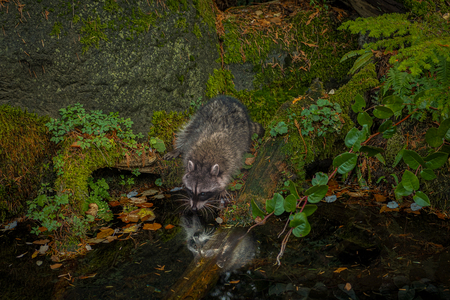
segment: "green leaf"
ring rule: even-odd
[[[390,108],[383,106],[377,106],[374,110],[373,112],[374,116],[380,119],[386,119],[392,116],[394,113]]]
[[[450,118],[448,118],[441,122],[441,123],[438,129],[438,136],[439,136],[446,139],[448,141],[450,141]]]
[[[366,125],[370,128],[372,126],[373,122],[373,120],[371,116],[366,112],[362,112],[358,114],[357,119],[358,122],[361,126]]]
[[[287,212],[294,212],[296,209],[297,202],[297,198],[294,195],[290,194],[292,195],[288,195],[284,200],[284,210]]]
[[[251,207],[252,215],[253,219],[254,219],[259,216],[260,217],[265,217],[265,215],[264,213],[255,202],[253,198],[251,201]]]
[[[382,153],[378,153],[374,156],[384,165],[386,165],[386,162],[384,158],[381,154]]]
[[[275,195],[278,193],[275,193],[272,199],[266,200],[266,205],[265,203],[267,213],[272,213],[274,211],[275,207]]]
[[[404,150],[406,147],[406,145],[405,145],[402,150],[399,151],[396,156],[394,162],[393,167],[395,168],[401,160],[403,158],[403,154]]]
[[[383,102],[387,108],[391,109],[394,113],[395,114],[396,114],[402,110],[403,106],[403,101],[400,97],[395,95],[391,95],[391,96],[386,97]]]
[[[392,128],[392,125],[394,123],[390,120],[388,120],[386,121],[380,125],[379,129],[377,130],[381,133],[382,133],[391,128]]]
[[[343,174],[347,173],[353,169],[356,165],[357,159],[357,154],[353,153],[346,152],[346,153],[341,154],[334,158],[333,162],[333,166],[338,168],[338,173]]]
[[[317,172],[312,180],[312,183],[314,186],[319,185],[326,185],[328,182],[328,178],[327,174],[326,174],[322,172]]]
[[[362,132],[361,132],[355,127],[353,127],[347,134],[345,138],[345,145],[349,148],[351,148],[359,139]]]
[[[395,190],[395,195],[397,199],[398,199],[404,196],[408,196],[408,195],[412,194],[412,191],[409,191],[405,189],[401,181],[397,186]]]
[[[326,194],[328,190],[328,186],[326,185],[317,185],[315,186],[314,186],[305,191],[305,195],[309,196],[308,197],[308,202],[312,203],[316,203],[323,199],[323,198]]]
[[[439,128],[432,127],[430,128],[429,128],[425,135],[426,142],[431,146],[429,147],[439,147],[443,142],[443,137],[439,136],[438,129]]]
[[[418,190],[420,185],[419,181],[415,174],[408,170],[405,170],[404,174],[403,174],[401,183],[403,186],[405,190],[409,191]]]
[[[297,191],[295,183],[293,181],[289,180],[289,189],[290,193],[296,197],[296,199],[300,199],[300,197]]]
[[[411,168],[415,170],[420,166],[420,165],[425,166],[425,163],[423,159],[415,152],[411,150],[403,150],[403,159],[406,164]]]
[[[277,217],[285,212],[284,207],[284,200],[283,196],[278,193],[275,193],[273,198],[274,200],[274,213]]]
[[[436,178],[436,176],[432,170],[432,169],[425,168],[427,169],[423,169],[420,173],[421,177],[426,180],[432,180]]]
[[[306,216],[309,216],[313,214],[317,209],[318,208],[317,205],[311,204],[306,204],[302,212],[306,214]]]
[[[295,214],[293,219],[291,220],[289,225],[294,228],[293,233],[296,237],[303,237],[307,235],[308,235],[311,230],[311,227],[307,219],[307,218],[306,214],[302,212],[303,213],[299,213]]]
[[[362,107],[363,109],[366,105],[364,98],[359,94],[355,96],[355,102],[351,107],[353,111],[353,112],[358,113],[358,112],[362,112]]]
[[[448,154],[443,152],[436,152],[424,158],[425,162],[425,167],[431,169],[436,169],[441,167],[447,162]]]
[[[413,197],[413,201],[414,199],[415,203],[423,207],[426,206],[430,206],[430,201],[427,195],[424,193],[420,191],[417,191],[415,195]]]
[[[361,152],[367,153],[368,156],[371,157],[375,156],[376,154],[383,153],[384,151],[384,149],[372,146],[363,146],[358,150]]]

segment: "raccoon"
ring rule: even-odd
[[[244,153],[250,149],[252,133],[256,133],[261,137],[264,133],[264,129],[260,124],[252,122],[244,105],[234,98],[227,96],[218,96],[202,106],[190,121],[177,135],[175,150],[165,155],[164,159],[172,159],[182,153],[185,172],[182,180],[189,197],[189,206],[195,212],[207,207],[216,207],[212,203],[224,192],[232,177],[241,167]]]

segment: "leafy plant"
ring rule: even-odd
[[[120,175],[121,180],[119,182],[120,185],[125,186],[125,185],[129,187],[133,185],[135,183],[134,178],[129,176],[125,177],[125,175]]]
[[[325,99],[318,99],[316,104],[312,104],[309,108],[303,110],[301,114],[302,134],[303,135],[307,136],[310,132],[317,131],[317,136],[324,136],[328,132],[332,133],[335,132],[340,132],[343,123],[340,118],[340,114],[342,111],[338,103],[332,103]]]
[[[105,221],[110,221],[113,217],[108,205],[104,200],[109,200],[111,197],[109,193],[108,194],[109,186],[104,178],[102,178],[94,182],[93,178],[91,177],[88,182],[90,189],[89,197],[84,201],[83,206],[83,212],[86,212],[89,208],[89,204],[93,203],[97,204],[98,208],[97,217]]]
[[[160,153],[162,153],[166,151],[166,148],[164,142],[160,139],[156,137],[151,137],[150,140],[150,146],[154,148]]]
[[[270,133],[272,137],[274,137],[278,135],[282,135],[287,133],[288,129],[288,126],[285,124],[286,123],[281,121],[275,126],[271,128]]]
[[[155,185],[160,186],[158,187],[162,186],[163,183],[161,178],[159,178],[155,180]]]
[[[69,198],[67,194],[51,196],[48,196],[44,194],[41,194],[33,200],[27,201],[28,207],[28,211],[27,216],[31,219],[40,222],[42,226],[46,228],[50,232],[59,229],[66,220],[66,217],[63,213],[63,207],[69,203]],[[32,228],[31,233],[40,234],[39,226],[37,226]]]
[[[287,223],[289,225],[290,229],[283,240],[280,252],[277,257],[277,263],[280,264],[280,259],[284,253],[285,248],[290,235],[292,233],[297,237],[304,237],[310,233],[311,227],[308,221],[308,217],[316,211],[317,206],[313,204],[318,202],[325,197],[328,190],[328,176],[323,173],[317,173],[315,177],[312,181],[313,186],[304,192],[304,196],[300,196],[297,190],[295,183],[291,181],[288,182],[288,188],[290,192],[289,196],[284,197],[279,193],[275,193],[272,199],[266,201],[266,206],[267,216],[252,199],[251,206],[253,218],[264,218],[264,220],[259,223],[262,223],[273,214],[279,216],[286,212],[290,214]]]
[[[373,119],[367,112],[362,110],[365,106],[365,102],[363,97],[358,95],[352,108],[355,113],[358,113],[358,122],[362,127],[362,129],[352,128],[347,134],[345,140],[346,146],[352,150],[343,153],[334,158],[333,165],[338,173],[345,175],[356,167],[358,159],[361,155],[374,156],[381,160],[382,158],[381,154],[384,150],[380,148],[365,145],[373,136],[381,134],[384,138],[388,138],[392,137],[401,121],[395,124],[390,120],[397,112],[401,111],[404,104],[398,96],[391,96],[384,99],[384,104],[375,107],[372,114],[379,119],[387,119],[378,127],[378,132],[370,137],[370,128],[373,123]],[[413,172],[409,170],[405,170],[400,181],[395,188],[395,195],[398,200],[411,195],[415,203],[421,207],[430,205],[430,201],[427,195],[420,191],[420,182],[418,176],[424,180],[432,180],[436,178],[433,170],[440,168],[447,162],[448,156],[448,152],[436,151],[422,158],[417,152],[403,148],[396,156],[393,166],[394,168],[402,160]],[[433,148],[440,147],[445,140],[450,141],[450,119],[445,119],[438,128],[430,128],[425,135],[426,141]]]

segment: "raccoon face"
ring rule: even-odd
[[[228,183],[226,178],[220,175],[219,165],[215,163],[211,168],[201,167],[199,164],[195,165],[190,159],[188,163],[187,173],[183,176],[183,180],[189,199],[189,205],[193,211],[198,211],[204,208],[217,207],[213,203],[217,201],[218,203],[218,196],[226,187]]]

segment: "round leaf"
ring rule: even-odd
[[[277,193],[275,193],[273,198],[275,203],[273,204],[275,205],[274,209],[274,213],[277,217],[285,212],[284,205],[284,200],[283,196]]]
[[[383,102],[384,103],[386,107],[390,108],[394,113],[400,112],[401,111],[403,107],[403,103],[402,99],[399,96],[393,95],[386,97]]]
[[[297,198],[294,195],[290,194],[292,195],[288,195],[284,200],[284,210],[287,212],[294,212],[296,209],[297,202]]]
[[[294,227],[293,234],[297,237],[303,237],[309,234],[311,227],[307,219],[307,218],[306,214],[302,212],[303,213],[298,213],[294,215],[294,217],[290,222],[290,227]]]
[[[326,185],[328,182],[328,177],[325,173],[321,172],[317,172],[312,180],[312,184],[315,185]]]
[[[296,199],[299,199],[300,197],[297,191],[295,183],[293,181],[289,180],[289,189],[290,193],[296,197]]]
[[[414,199],[415,203],[423,207],[426,206],[430,206],[430,201],[427,195],[420,191],[417,191],[415,195],[413,197],[413,201]]]
[[[373,112],[374,116],[380,119],[386,119],[390,117],[394,114],[392,110],[390,108],[383,106],[377,106]]]
[[[347,134],[345,138],[345,145],[349,148],[351,148],[360,138],[361,132],[355,127],[353,127]]]
[[[266,210],[268,213],[272,213],[274,211],[275,207],[275,198],[277,194],[278,193],[275,193],[272,199],[266,200]]]
[[[438,147],[443,143],[443,139],[438,133],[438,129],[433,127],[432,127],[430,128],[429,128],[425,135],[426,142],[432,147]]]
[[[400,182],[397,186],[395,190],[395,194],[396,198],[401,198],[401,197],[410,195],[412,192],[413,191],[409,191],[404,188],[402,183]]]
[[[425,169],[423,169],[420,173],[421,177],[426,180],[432,180],[436,178],[436,176],[432,170],[427,168]]]
[[[357,154],[353,153],[346,152],[334,158],[333,163],[333,167],[338,167],[338,171],[340,174],[344,174],[348,172],[353,169],[356,165],[357,159]]]
[[[416,152],[409,150],[403,150],[403,159],[406,164],[411,168],[415,170],[416,169],[421,165],[425,166],[425,162]]]
[[[372,126],[373,122],[373,120],[367,112],[362,112],[358,114],[357,119],[358,122],[361,126],[366,125],[370,128]]]
[[[419,181],[415,174],[408,170],[406,170],[403,175],[401,184],[402,183],[405,190],[409,191],[418,190],[420,185]]]
[[[441,138],[445,138],[446,140],[450,141],[450,118],[449,118],[447,119],[446,119],[442,122],[441,123],[438,129],[438,134]]]
[[[353,111],[353,112],[357,113],[362,111],[362,108],[364,108],[366,104],[364,99],[359,93],[355,98],[355,102],[351,107]]]
[[[306,192],[305,190],[305,195],[308,195],[308,202],[312,203],[316,203],[323,199],[323,198],[326,194],[328,190],[328,186],[326,185],[319,185],[309,188]]]

